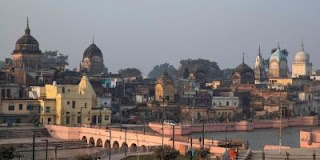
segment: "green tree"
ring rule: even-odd
[[[177,69],[172,65],[168,64],[170,63],[165,63],[163,64],[157,65],[148,73],[148,77],[151,78],[155,79],[162,75],[163,71],[166,69],[169,75],[174,79],[178,78],[179,77]]]
[[[209,148],[201,148],[196,150],[196,156],[195,154],[196,159],[203,160],[209,160],[210,158],[210,153]]]
[[[179,155],[179,151],[177,151],[177,150],[165,145],[165,146],[162,147],[162,146],[157,147],[155,151],[156,158],[160,160],[172,160],[176,159]]]
[[[0,69],[4,67],[5,66],[5,62],[0,60]]]
[[[189,71],[189,72],[193,74],[196,78],[202,82],[206,82],[211,81],[215,79],[221,78],[222,76],[220,68],[216,62],[205,59],[188,59],[186,60],[181,60],[180,62],[180,66],[178,70],[179,75],[182,76],[183,76],[186,69],[187,67]]]
[[[127,69],[122,69],[117,72],[123,77],[139,77],[143,74],[142,73],[139,69],[135,68],[125,68]]]
[[[8,147],[0,147],[0,159],[3,160],[9,160],[13,159],[18,156],[18,155],[14,147],[12,146]]]

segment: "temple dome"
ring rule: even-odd
[[[102,53],[100,49],[93,43],[92,43],[85,51],[83,55],[83,58],[87,57],[90,58],[94,56],[97,56],[102,57]]]
[[[252,74],[253,70],[253,69],[250,68],[247,64],[243,63],[239,65],[235,68],[235,72],[242,73],[251,72]]]
[[[295,63],[308,63],[310,58],[308,53],[304,51],[303,43],[300,50],[300,51],[296,53],[294,60]]]

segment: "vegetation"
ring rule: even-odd
[[[0,68],[3,68],[5,66],[5,62],[0,60]]]
[[[14,158],[19,156],[19,154],[18,154],[13,146],[9,146],[11,147],[0,147],[0,159],[3,160],[7,160],[14,159]]]
[[[148,73],[148,77],[151,78],[155,79],[162,75],[163,71],[166,69],[169,75],[174,79],[178,78],[179,77],[177,69],[172,65],[168,64],[170,63],[165,63],[163,64],[157,65]]]
[[[142,73],[139,69],[135,68],[125,68],[127,69],[122,69],[117,72],[123,77],[139,77],[143,74]]]
[[[172,160],[176,159],[179,155],[179,151],[178,151],[174,149],[169,146],[160,146],[156,148],[155,153],[155,157],[160,160]]]
[[[94,158],[92,156],[88,155],[80,155],[82,156],[77,156],[76,159],[79,160],[94,160]]]

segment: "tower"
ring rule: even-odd
[[[278,43],[278,47],[272,51],[271,58],[270,56],[269,63],[269,78],[284,78],[288,77],[288,70],[287,59],[288,53],[286,50],[282,50],[281,51],[280,46]]]
[[[255,84],[260,84],[267,80],[266,71],[263,57],[262,57],[260,49],[260,45],[259,44],[259,49],[258,54],[256,58],[254,69]]]
[[[25,30],[25,34],[20,38],[16,41],[15,49],[12,54],[13,58],[13,67],[19,68],[23,68],[30,69],[37,68],[41,67],[41,58],[42,54],[40,49],[39,48],[39,44],[37,40],[32,36],[31,35],[31,31],[29,27],[29,20],[27,17],[27,26]]]
[[[103,56],[101,51],[94,42],[94,37],[92,43],[84,52],[82,61],[80,65],[80,71],[83,72],[90,74],[100,74],[103,72],[104,68],[103,60]]]
[[[292,78],[295,78],[303,76],[310,76],[312,73],[312,63],[309,62],[310,58],[309,54],[306,52],[305,52],[303,43],[302,42],[300,50],[296,53],[294,60],[294,62],[292,64]]]

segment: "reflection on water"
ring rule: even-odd
[[[265,145],[278,145],[279,143],[279,129],[255,129],[254,131],[246,132],[236,132],[232,131],[228,132],[217,132],[205,133],[205,137],[209,139],[221,140],[225,140],[226,136],[229,139],[234,139],[241,140],[245,142],[248,141],[249,143],[249,147],[255,150],[261,150],[264,146]],[[293,148],[301,147],[300,146],[300,144],[299,139],[300,135],[299,131],[302,129],[319,128],[318,126],[316,127],[294,127],[286,128],[282,129],[282,145],[289,146]],[[194,138],[198,138],[202,136],[202,133],[195,133],[192,135]]]

